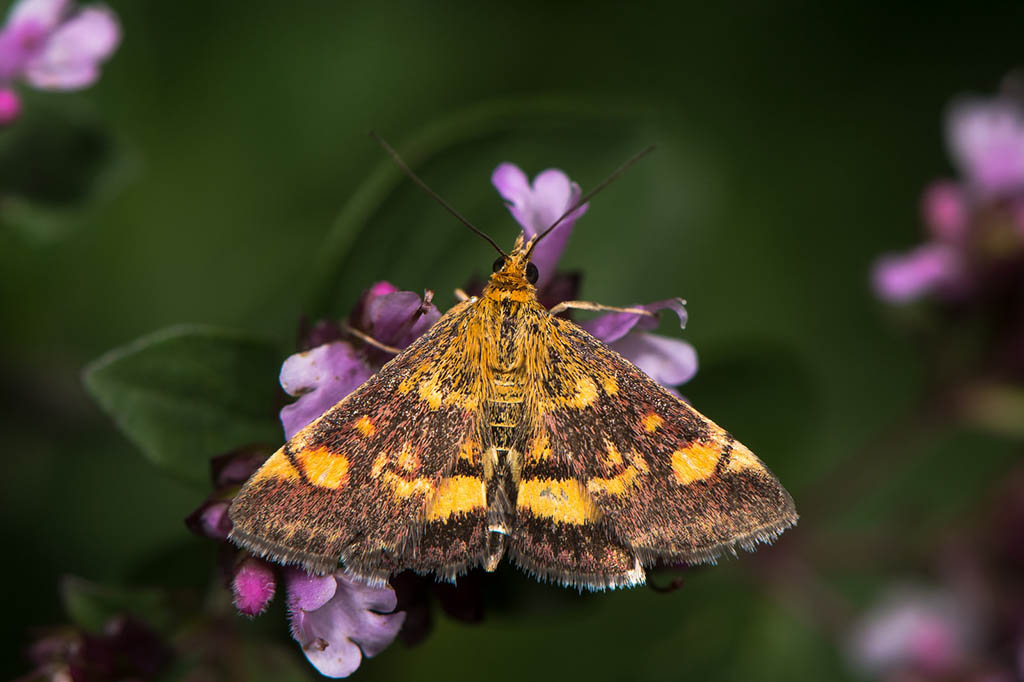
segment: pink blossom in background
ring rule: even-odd
[[[960,179],[935,181],[925,190],[922,200],[922,216],[930,238],[908,252],[883,254],[876,262],[872,271],[873,288],[880,299],[890,303],[904,304],[929,296],[956,298],[977,288],[997,266],[1024,254],[1024,104],[1011,96],[999,95],[994,97],[962,99],[951,105],[946,117],[946,145],[952,161],[960,175]]]
[[[908,302],[935,291],[945,284],[950,284],[954,281],[959,265],[959,256],[954,249],[944,244],[926,243],[908,254],[902,255],[889,254],[878,259],[875,266],[873,279],[877,295],[884,300],[893,303],[901,303]]]
[[[20,99],[15,91],[6,88],[0,90],[0,127],[5,126],[17,120],[21,113],[22,106]]]
[[[895,588],[883,596],[873,608],[863,615],[851,632],[847,652],[853,666],[871,675],[884,676],[895,673],[916,673],[951,680],[967,661],[975,639],[975,615],[950,592],[913,586]]]
[[[978,98],[959,101],[952,106],[947,117],[947,144],[953,161],[969,188],[981,195],[1007,194],[1024,190],[1024,112],[1018,102],[1003,98],[985,99]]]
[[[12,123],[20,112],[20,99],[11,86],[18,81],[38,89],[67,91],[87,88],[99,78],[101,65],[113,54],[121,41],[121,29],[117,17],[108,7],[99,4],[79,7],[69,0],[21,0],[13,5],[0,32],[0,125]]]

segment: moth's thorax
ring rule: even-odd
[[[536,299],[536,289],[522,274],[515,272],[507,272],[503,269],[493,274],[484,289],[482,297],[498,302],[509,300],[521,303],[525,303]]]

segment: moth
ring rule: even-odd
[[[493,572],[504,557],[540,579],[591,591],[632,586],[645,582],[645,568],[657,563],[692,564],[714,562],[720,555],[771,541],[798,520],[792,499],[773,474],[746,446],[580,327],[544,308],[537,300],[531,251],[559,222],[527,241],[522,234],[508,254],[485,236],[501,254],[481,295],[456,304],[429,330],[370,379],[287,442],[246,483],[230,506],[231,540],[256,554],[321,575],[339,568],[371,584],[384,584],[392,574],[408,569],[450,580],[478,566]]]

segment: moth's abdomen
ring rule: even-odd
[[[516,491],[516,484],[512,459],[516,439],[523,412],[522,382],[512,373],[498,373],[493,378],[491,396],[485,403],[485,413],[490,441],[488,464],[485,469],[488,511],[488,520],[492,549],[488,568],[496,566],[504,551],[505,538],[510,529]]]

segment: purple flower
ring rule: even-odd
[[[394,613],[398,598],[390,587],[370,587],[345,576],[341,570],[326,576],[311,576],[297,569],[286,569],[286,584],[293,637],[300,643],[307,658],[321,674],[330,677],[346,677],[358,668],[364,656],[371,657],[379,653],[392,643],[406,618],[403,612]]]
[[[0,88],[0,127],[6,126],[16,120],[20,116],[21,110],[21,102],[19,97],[13,90],[6,88]]]
[[[348,326],[382,344],[393,348],[404,349],[438,320],[441,314],[432,302],[433,292],[428,291],[421,297],[412,291],[400,291],[389,282],[382,281],[376,283],[364,292],[349,318]],[[394,353],[360,342],[361,351],[370,365],[375,370],[394,357]],[[355,342],[359,337],[350,334]]]
[[[582,327],[630,360],[659,383],[668,387],[680,385],[690,380],[697,371],[696,350],[687,342],[677,339],[639,331],[657,328],[657,318],[634,313],[615,313],[603,315],[581,323]],[[653,313],[667,309],[677,314],[681,328],[685,328],[688,317],[682,299],[675,298],[644,305],[634,306]]]
[[[965,238],[968,229],[969,213],[968,199],[963,188],[953,181],[937,181],[927,188],[922,201],[922,213],[926,224],[935,239],[941,242],[956,243]]]
[[[233,576],[232,583],[233,602],[237,610],[242,614],[253,617],[262,613],[273,599],[276,589],[276,575],[273,567],[264,561],[254,557],[246,557],[238,566]]]
[[[932,238],[904,255],[887,254],[878,259],[872,271],[873,287],[879,298],[890,303],[905,303],[936,294],[944,300],[960,300],[1008,283],[1012,287],[1024,250],[1024,106],[1014,97],[1002,95],[993,98],[961,100],[950,108],[946,123],[947,147],[961,177],[961,182],[944,180],[933,183],[923,195],[922,214]]]
[[[876,293],[883,300],[893,303],[903,303],[918,299],[924,295],[938,290],[944,286],[954,286],[960,266],[959,257],[956,251],[948,245],[939,243],[928,243],[905,255],[888,254],[883,256],[876,262],[873,274],[873,280]]]
[[[624,356],[661,384],[670,387],[685,383],[695,374],[697,367],[696,353],[691,345],[681,340],[632,330],[650,330],[657,327],[657,318],[631,313],[611,313],[580,324],[586,329]],[[503,163],[492,173],[492,183],[509,205],[510,211],[529,238],[546,229],[579,200],[581,193],[579,186],[560,170],[550,169],[538,174],[531,186],[525,173],[515,164]],[[539,272],[537,284],[538,296],[546,306],[572,298],[578,285],[578,278],[566,278],[555,270],[575,222],[590,206],[585,203],[567,217],[552,233],[541,241],[531,257]],[[639,306],[653,313],[666,308],[678,313],[681,328],[685,326],[687,314],[680,298]],[[557,296],[553,290],[555,284],[559,284]]]
[[[111,56],[121,40],[120,26],[115,14],[107,6],[95,5],[76,9],[70,0],[20,0],[10,10],[6,23],[0,33],[0,92],[4,101],[0,113],[7,113],[6,123],[12,121],[20,109],[17,94],[8,86],[19,79],[34,87],[46,90],[75,90],[90,86],[98,79],[100,65]]]
[[[853,665],[870,674],[883,674],[897,672],[914,672],[927,675],[954,677],[967,660],[975,638],[975,614],[951,593],[915,587],[903,587],[891,591],[865,615],[853,630],[849,643],[848,654]]]
[[[290,439],[304,427],[315,420],[331,407],[368,379],[374,373],[348,342],[338,341],[319,346],[311,350],[298,353],[287,358],[281,368],[280,383],[287,393],[298,398],[295,402],[284,407],[280,414],[286,439]]]
[[[970,188],[981,195],[1008,194],[1024,191],[1024,113],[1018,103],[1006,98],[990,99],[971,99],[958,102],[951,107],[947,119],[947,140],[953,160]]]
[[[283,408],[280,415],[287,439],[291,439],[296,433],[316,419],[365,381],[394,354],[369,345],[354,336],[350,340],[333,341],[289,357],[281,367],[280,383],[288,394],[299,399]],[[422,298],[414,292],[398,290],[389,282],[378,282],[365,292],[350,317],[350,327],[387,346],[404,349],[440,318],[440,312],[431,302],[432,294],[428,293]],[[331,336],[319,323],[312,330],[319,336]]]
[[[253,474],[273,451],[263,446],[246,446],[229,453],[212,458],[210,464],[214,491],[185,519],[186,526],[195,534],[225,543],[233,526],[227,513],[231,500],[240,485]]]
[[[116,616],[106,622],[101,632],[93,633],[74,627],[54,628],[45,633],[31,645],[28,654],[36,669],[32,673],[19,679],[23,682],[43,680],[85,682],[102,682],[108,680],[154,680],[166,675],[174,659],[174,652],[165,640],[145,623],[129,616]]]
[[[548,169],[536,176],[531,186],[525,173],[516,165],[504,162],[496,168],[492,175],[492,183],[505,200],[512,215],[523,228],[528,239],[545,230],[580,199],[581,191],[578,184],[571,181],[563,171],[556,169]],[[590,204],[584,204],[563,220],[553,232],[542,240],[532,254],[531,260],[538,269],[539,275],[536,287],[543,288],[554,276],[555,268],[563,252],[576,220],[586,212]]]

